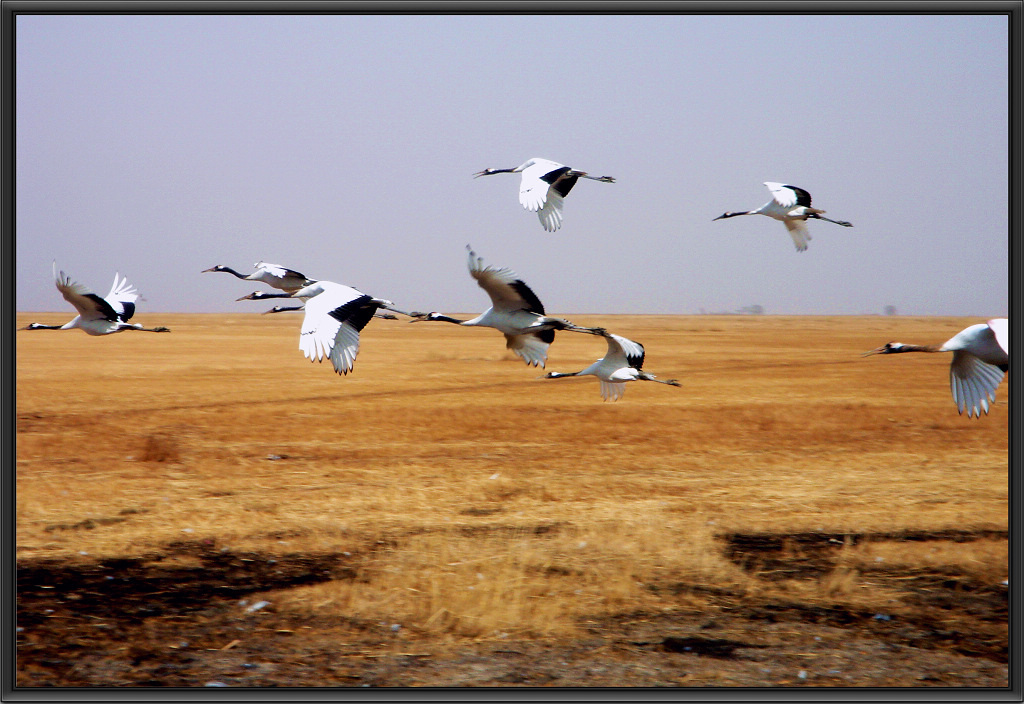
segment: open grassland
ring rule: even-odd
[[[75,331],[17,332],[17,552],[19,568],[19,685],[482,686],[1007,686],[1008,385],[1004,381],[992,413],[977,420],[958,415],[948,389],[948,354],[861,358],[859,354],[889,341],[941,342],[976,319],[953,318],[724,316],[568,316],[580,325],[600,325],[645,344],[647,371],[682,382],[682,388],[638,382],[617,403],[603,402],[594,377],[548,380],[505,350],[500,333],[445,324],[375,320],[365,329],[354,373],[343,378],[298,351],[299,314],[149,315],[141,322],[171,326],[172,334],[126,333],[95,339]],[[550,350],[547,371],[578,371],[605,353],[603,339],[561,332]],[[56,314],[18,314],[18,325],[67,319]]]

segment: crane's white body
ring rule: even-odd
[[[756,210],[737,212],[727,212],[713,220],[743,215],[759,214],[781,221],[786,227],[798,252],[805,251],[811,238],[806,222],[809,218],[823,220],[847,227],[852,227],[852,223],[821,217],[826,211],[812,207],[810,194],[804,189],[776,182],[763,182],[772,194],[772,199]]]
[[[128,322],[134,314],[139,295],[134,287],[127,282],[126,278],[116,273],[109,293],[104,297],[99,296],[80,283],[74,282],[61,270],[58,275],[54,261],[53,272],[56,287],[62,295],[78,312],[74,319],[60,326],[55,326],[33,323],[24,329],[80,329],[89,335],[98,336],[133,330],[152,332],[169,332],[166,327],[146,328],[140,324]]]
[[[567,330],[589,332],[593,329],[577,326],[566,320],[547,316],[542,303],[533,291],[510,269],[485,267],[481,258],[467,245],[469,273],[491,298],[492,306],[477,317],[464,321],[434,312],[418,315],[414,321],[442,321],[467,326],[491,327],[503,333],[506,339],[506,346],[525,361],[528,365],[544,367],[548,348],[554,339],[555,330]]]
[[[982,324],[971,325],[958,333],[941,345],[915,345],[893,342],[864,354],[890,354],[910,352],[953,352],[950,368],[950,381],[951,393],[961,415],[966,410],[969,417],[980,417],[981,412],[989,413],[989,403],[995,401],[997,389],[1009,367],[1009,327],[1007,318],[996,318]]]
[[[570,373],[549,372],[545,378],[560,378],[591,375],[596,377],[600,382],[602,399],[616,401],[623,395],[626,383],[640,380],[657,382],[675,386],[681,385],[675,380],[661,380],[641,369],[646,355],[642,344],[616,334],[604,332],[600,333],[606,338],[608,347],[606,355],[581,371]]]
[[[246,275],[224,265],[217,265],[202,272],[225,272],[244,280],[260,282],[282,291],[291,292],[312,284],[314,280],[310,279],[301,273],[279,265],[260,261],[255,264],[253,272]]]
[[[512,169],[486,169],[474,175],[475,177],[500,173],[521,173],[519,200],[522,206],[530,212],[537,212],[539,220],[546,231],[553,232],[561,227],[563,218],[562,214],[564,199],[580,177],[605,182],[614,182],[614,178],[606,176],[598,177],[589,176],[586,172],[576,171],[560,163],[540,158],[533,158]]]

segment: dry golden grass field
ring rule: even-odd
[[[594,377],[549,380],[511,355],[497,331],[374,319],[364,331],[354,373],[342,378],[297,350],[301,314],[151,314],[140,322],[171,327],[171,334],[125,333],[97,339],[75,331],[19,331],[16,336],[18,633],[17,686],[567,687],[1008,687],[1008,380],[987,417],[958,416],[948,388],[949,355],[859,356],[888,341],[939,343],[974,321],[966,318],[569,315],[579,325],[600,325],[646,345],[646,370],[683,386],[632,382],[619,402],[603,402]],[[561,332],[549,352],[547,371],[578,371],[605,353],[602,338]],[[67,321],[62,313],[17,314],[17,324]]]

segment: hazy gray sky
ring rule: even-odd
[[[1008,18],[1000,15],[899,16],[895,15],[435,16],[423,15],[85,16],[21,15],[16,18],[16,166],[17,310],[73,313],[52,284],[51,261],[103,296],[118,270],[144,294],[138,313],[263,311],[269,305],[234,299],[262,286],[202,270],[221,263],[246,272],[261,259],[352,286],[406,308],[479,313],[489,301],[467,273],[464,246],[471,243],[488,264],[511,267],[534,289],[550,313],[688,313],[732,311],[756,303],[771,314],[879,314],[890,304],[902,314],[1004,316],[1008,313]],[[618,180],[614,185],[581,180],[566,199],[563,229],[550,234],[518,202],[519,175],[471,176],[486,167],[514,167],[535,155]],[[770,199],[764,180],[805,187],[830,217],[852,221],[853,229],[812,221],[810,250],[798,254],[783,224],[758,215],[711,222],[724,211],[754,209]]]

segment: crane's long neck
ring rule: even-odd
[[[467,321],[440,314],[436,314],[430,317],[430,320],[447,322],[460,325],[475,325],[477,319]]]
[[[246,279],[248,275],[240,273],[229,267],[225,266],[221,266],[221,267],[213,271],[217,271],[229,273],[241,279]]]
[[[272,293],[259,291],[261,292],[254,292],[238,299],[238,301],[245,300],[263,300],[273,298],[297,298],[292,293]]]
[[[29,330],[38,330],[42,329],[49,330],[56,330],[65,329],[65,326],[61,325],[50,325],[35,323],[31,323],[31,324],[22,329]]]
[[[580,376],[583,373],[579,371],[577,372],[566,373],[556,372],[548,372],[544,378],[560,378]]]

